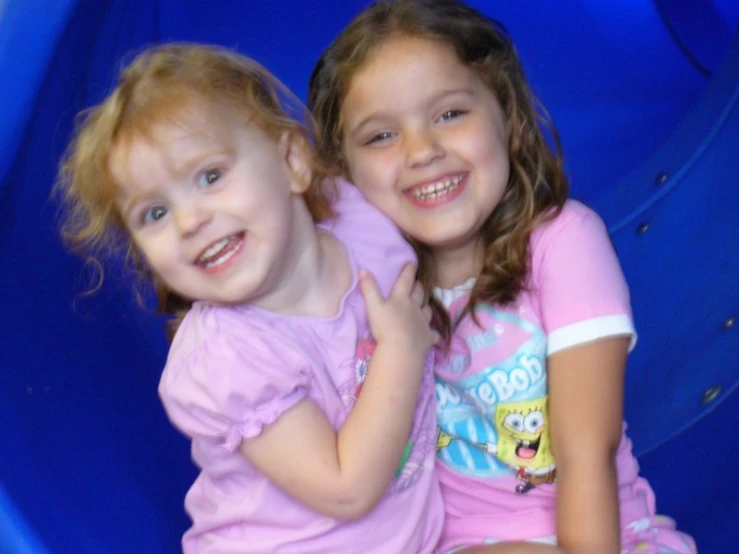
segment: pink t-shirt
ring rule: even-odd
[[[369,331],[363,297],[356,282],[359,268],[371,269],[385,295],[389,292],[403,265],[415,256],[395,227],[349,185],[340,182],[340,197],[335,206],[338,217],[319,226],[330,231],[346,246],[354,277],[350,290],[345,294],[339,314],[328,319],[279,315],[251,306],[217,306],[198,301],[186,316],[172,344],[158,391],[171,422],[192,440],[192,457],[201,471],[186,497],[185,506],[194,523],[183,537],[184,554],[312,553],[341,552],[432,553],[442,529],[443,507],[434,468],[435,427],[432,364],[427,364],[407,450],[395,476],[379,504],[366,516],[355,521],[343,521],[316,513],[291,498],[252,466],[239,451],[240,442],[254,437],[300,400],[308,397],[320,406],[336,430],[345,422],[361,388],[375,344]]]
[[[437,464],[446,510],[446,519],[440,552],[461,544],[478,543],[488,539],[515,540],[555,537],[556,469],[547,428],[547,356],[567,348],[608,336],[631,335],[633,348],[636,337],[632,322],[628,289],[602,219],[584,205],[570,200],[557,218],[539,226],[531,236],[531,275],[528,289],[508,306],[479,305],[476,312],[481,328],[467,315],[456,330],[449,356],[436,369],[436,390],[439,428]],[[654,512],[653,497],[648,485],[638,477],[638,465],[632,454],[630,441],[623,435],[617,456],[622,518],[624,524]],[[436,291],[453,318],[465,307],[474,280],[452,290]]]

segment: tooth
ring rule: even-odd
[[[222,264],[229,260],[235,253],[235,250],[233,250],[228,252],[223,256],[205,264],[207,268],[214,267]]]
[[[207,263],[211,258],[215,256],[220,252],[232,241],[232,236],[221,240],[216,243],[207,249],[199,259],[200,263]]]
[[[223,239],[217,243],[207,249],[205,253],[203,254],[202,258],[208,258],[210,257],[219,251],[228,243],[229,239]]]

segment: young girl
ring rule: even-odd
[[[401,0],[375,3],[358,16],[326,50],[313,72],[308,100],[321,129],[320,153],[405,232],[418,250],[421,281],[438,299],[453,335],[447,359],[435,367],[438,414],[438,468],[447,514],[439,552],[556,552],[555,543],[569,554],[617,554],[621,552],[694,553],[693,540],[675,530],[672,520],[655,515],[654,494],[639,474],[628,440],[622,433],[622,398],[626,354],[635,341],[627,287],[602,220],[584,205],[570,200],[557,140],[557,156],[550,153],[538,123],[542,119],[512,44],[502,27],[466,5],[452,0]]]
[[[122,73],[114,92],[88,113],[69,150],[59,184],[69,206],[66,235],[84,254],[124,253],[135,269],[156,287],[162,307],[180,320],[158,390],[172,423],[192,439],[192,457],[201,471],[184,502],[194,524],[183,537],[184,553],[432,552],[441,533],[443,508],[434,471],[435,441],[432,365],[424,360],[438,336],[429,326],[431,314],[420,285],[415,284],[414,254],[395,227],[341,180],[330,187],[314,163],[308,129],[289,115],[298,105],[270,73],[244,57],[213,47],[173,44],[144,51]]]

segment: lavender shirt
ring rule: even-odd
[[[359,394],[375,344],[370,335],[363,298],[356,281],[359,268],[371,269],[385,295],[389,292],[403,265],[415,257],[393,224],[367,203],[353,187],[340,181],[340,197],[334,206],[339,217],[321,225],[345,245],[353,272],[353,283],[342,301],[340,313],[330,319],[279,315],[249,305],[219,306],[197,301],[176,333],[158,391],[171,422],[192,440],[192,456],[201,472],[187,494],[184,505],[194,524],[183,536],[184,554],[207,553],[306,553],[346,552],[421,553],[432,552],[440,535],[444,512],[434,471],[436,428],[431,363],[424,376],[409,443],[397,472],[380,503],[365,517],[348,522],[321,515],[297,502],[253,467],[239,451],[240,442],[254,437],[302,399],[309,398],[320,407],[336,430],[343,424]]]

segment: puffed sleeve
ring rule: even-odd
[[[600,216],[583,205],[571,200],[556,219],[544,225],[532,239],[532,273],[543,325],[548,337],[548,354],[574,346],[610,336],[627,335],[631,337],[633,347],[636,337],[632,320],[629,290],[606,228]]]
[[[210,329],[180,329],[185,336],[175,340],[159,385],[159,394],[167,414],[174,426],[192,439],[214,440],[231,451],[238,448],[242,440],[258,436],[264,427],[273,423],[285,412],[305,397],[310,386],[312,372],[306,363],[275,333],[267,329],[244,329],[232,322],[220,321],[216,328]],[[198,326],[191,318],[183,321],[183,325]],[[190,344],[193,333],[198,337],[196,346],[192,348]],[[187,355],[179,355],[181,350],[185,350]]]

